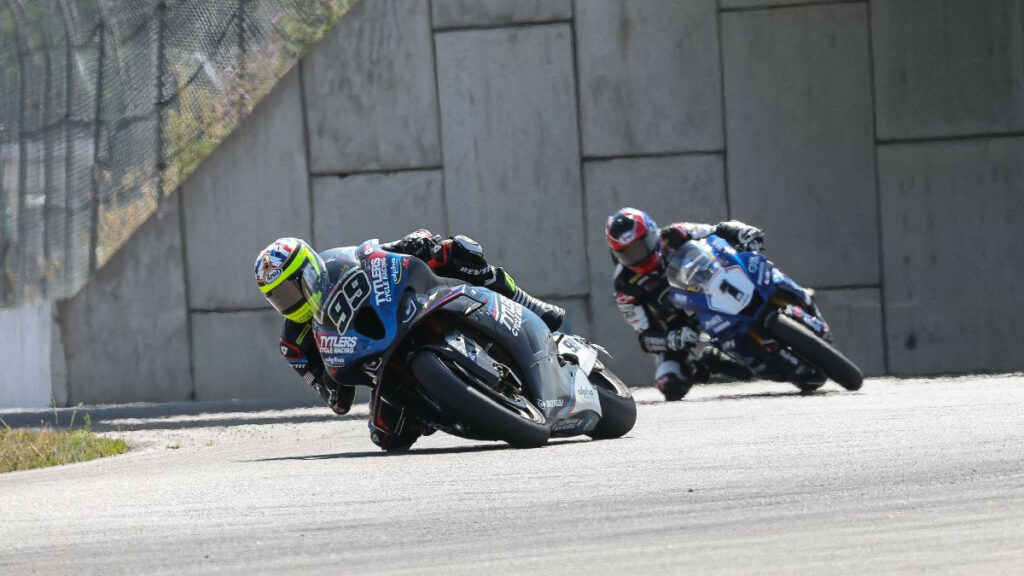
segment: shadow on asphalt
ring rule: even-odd
[[[326,454],[269,458],[238,461],[243,462],[298,461],[310,461],[340,459],[373,458],[385,457],[392,458],[406,456],[422,456],[479,452],[486,452],[506,450],[520,450],[501,442],[492,443],[469,446],[458,446],[443,448],[429,448],[421,449],[413,448],[409,450],[392,452],[386,452],[382,450]],[[570,445],[589,441],[583,438],[570,438],[551,441],[542,448],[549,448]]]
[[[850,392],[842,390],[818,390],[811,392],[802,392],[795,389],[791,391],[777,391],[757,393],[733,394],[727,394],[697,398],[686,398],[681,401],[683,403],[699,403],[774,398],[811,397],[823,397],[833,395],[841,395],[850,394]],[[637,400],[636,404],[643,405],[666,404],[665,400],[660,398],[648,400]]]
[[[248,425],[315,422],[366,418],[359,415],[337,416],[321,405],[300,401],[218,401],[214,402],[183,402],[152,404],[135,404],[100,406],[87,406],[54,409],[0,410],[0,419],[10,427],[24,427],[79,428],[84,426],[88,416],[92,430],[99,432],[118,431],[163,430]],[[289,415],[273,414],[247,417],[243,415],[291,409],[321,407],[321,412]],[[181,420],[175,419],[181,417],[189,418]]]

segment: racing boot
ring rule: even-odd
[[[353,403],[355,392],[355,386],[343,385],[314,383],[312,386],[318,392],[325,403],[336,415],[343,415],[349,412]]]
[[[692,386],[692,382],[674,373],[669,373],[655,380],[655,387],[662,392],[667,402],[672,402],[682,400],[689,391]]]
[[[517,286],[514,280],[502,267],[492,267],[493,272],[490,280],[484,283],[484,287],[503,295],[522,305],[539,316],[551,332],[559,329],[564,319],[565,312],[563,308],[544,302],[532,296]]]

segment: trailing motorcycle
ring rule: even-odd
[[[487,289],[436,276],[427,265],[415,257],[383,251],[374,239],[354,248],[340,248],[322,254],[335,287],[325,296],[313,323],[326,367],[343,380],[367,385],[398,387],[406,399],[405,416],[417,420],[424,428],[478,440],[501,440],[519,448],[545,445],[550,437],[588,435],[594,438],[615,438],[625,434],[635,425],[636,407],[629,389],[597,357],[604,349],[578,336],[550,331],[539,317],[516,302]]]
[[[673,253],[667,266],[670,289],[665,296],[671,304],[696,316],[702,329],[701,341],[716,347],[756,375],[774,380],[791,382],[803,391],[810,392],[822,386],[829,377],[848,390],[858,390],[864,378],[858,367],[833,346],[830,328],[813,300],[813,292],[798,285],[763,255],[755,251],[737,251],[724,239],[713,234],[704,239],[689,241]]]

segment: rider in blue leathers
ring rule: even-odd
[[[656,355],[655,385],[664,395],[667,401],[681,400],[695,382],[707,382],[713,372],[736,378],[750,377],[747,369],[733,362],[718,350],[711,347],[698,346],[699,328],[696,319],[662,299],[670,288],[665,276],[665,267],[675,250],[691,239],[702,239],[713,233],[725,239],[738,249],[761,250],[764,237],[762,230],[738,221],[726,221],[716,225],[693,223],[674,223],[660,229],[646,212],[626,207],[610,215],[606,224],[606,239],[616,263],[614,286],[616,303],[628,324],[638,333],[639,343],[644,351]]]

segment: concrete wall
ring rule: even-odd
[[[610,260],[601,238],[606,214],[627,203],[651,211],[659,221],[743,219],[766,229],[769,256],[798,280],[816,288],[840,346],[871,375],[1024,369],[1024,356],[1012,352],[1024,320],[1015,301],[1024,264],[1019,227],[1024,215],[1024,33],[1021,0],[799,0],[484,0],[367,0],[357,5],[185,185],[177,197],[82,294],[60,308],[70,401],[284,396],[309,394],[276,356],[277,322],[251,282],[251,259],[270,239],[287,234],[305,236],[321,249],[374,236],[390,239],[420,225],[445,234],[466,233],[480,239],[493,262],[509,267],[524,288],[568,307],[571,327],[612,348],[613,366],[633,385],[649,383],[652,369],[610,301]]]
[[[65,370],[60,338],[54,327],[52,306],[48,303],[26,306],[21,308],[0,310],[0,356],[3,360],[3,368],[0,372],[0,408],[15,407],[46,408],[53,403],[63,406],[66,402],[66,390],[55,385],[63,385]]]

